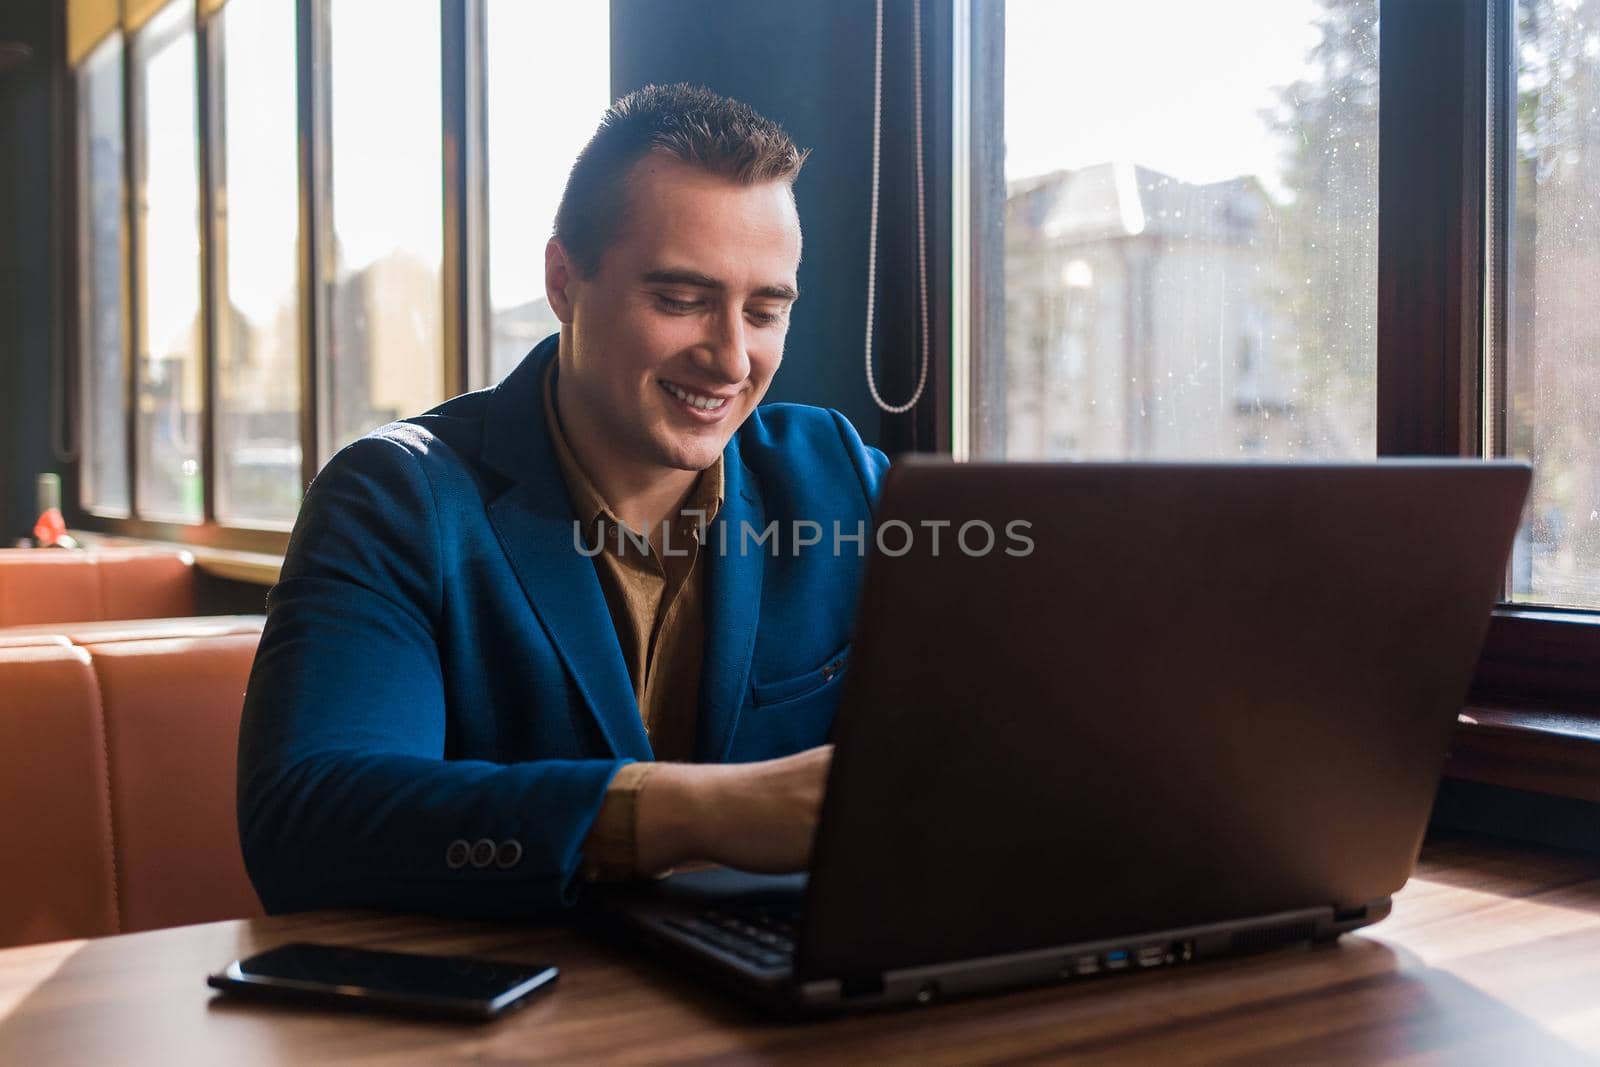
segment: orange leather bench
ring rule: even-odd
[[[0,879],[0,946],[114,933],[119,929],[115,900],[107,762],[98,687],[86,650],[64,643],[0,648],[0,847],[8,858],[6,875]]]
[[[244,871],[235,818],[236,747],[244,690],[264,619],[238,616],[92,624],[10,635],[0,642],[0,853],[9,858],[0,882],[0,946],[116,933],[264,914]]]
[[[97,549],[0,549],[0,627],[91,621],[193,616],[197,612],[195,567],[188,552],[150,548],[101,548]]]

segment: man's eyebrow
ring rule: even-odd
[[[659,269],[645,272],[642,280],[648,283],[691,286],[721,292],[727,287],[718,279],[690,269]],[[756,296],[791,301],[798,300],[799,293],[796,288],[785,284],[761,286],[752,292]]]

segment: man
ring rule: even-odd
[[[424,415],[383,427],[340,452],[311,484],[298,520],[249,684],[240,743],[239,821],[247,868],[269,911],[357,905],[477,916],[523,914],[573,903],[585,880],[644,876],[695,859],[773,872],[806,866],[831,753],[828,743],[862,564],[862,531],[887,462],[836,412],[790,404],[756,409],[781,361],[802,246],[791,186],[805,157],[781,129],[746,106],[688,86],[648,87],[614,104],[572,169],[545,258],[547,297],[562,326],[495,388],[455,398]]]

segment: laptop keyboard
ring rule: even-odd
[[[794,951],[797,914],[765,908],[745,909],[706,909],[688,917],[671,917],[664,920],[665,925],[696,940],[728,953],[753,966],[766,970],[790,966]]]

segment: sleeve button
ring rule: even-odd
[[[487,838],[481,838],[474,843],[471,848],[471,861],[474,867],[481,868],[489,866],[494,860],[496,853],[496,846],[494,840]]]
[[[447,848],[445,858],[447,866],[452,869],[460,869],[468,862],[471,852],[471,847],[465,839],[456,839],[450,843]]]
[[[514,839],[508,839],[499,843],[496,859],[497,866],[502,869],[509,869],[514,867],[520,862],[523,852],[520,842]]]

